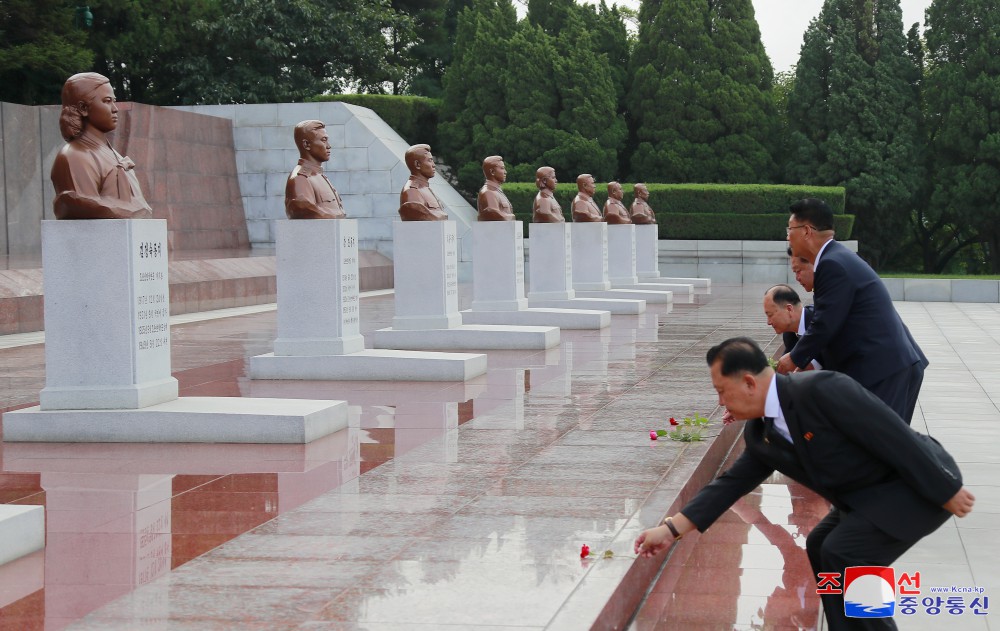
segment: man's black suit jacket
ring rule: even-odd
[[[791,360],[802,369],[822,354],[837,370],[850,376],[867,387],[922,360],[893,305],[887,290],[878,275],[857,255],[838,242],[832,240],[824,251],[814,272],[814,309],[812,321],[805,335],[801,336],[791,352]]]
[[[744,433],[746,449],[730,469],[700,491],[681,511],[703,532],[738,499],[753,490],[777,469],[810,488],[844,511],[857,511],[885,533],[904,541],[915,541],[937,529],[951,514],[942,508],[962,487],[961,475],[955,461],[935,440],[912,430],[883,402],[841,372],[811,371],[792,375],[775,375],[779,401],[793,441],[792,447],[771,427],[771,421],[759,418],[747,421]]]

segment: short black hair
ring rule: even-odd
[[[721,375],[728,377],[740,373],[750,373],[755,375],[760,373],[769,366],[767,358],[755,341],[747,337],[738,337],[728,339],[718,345],[711,348],[706,355],[707,364],[711,367],[717,361],[721,361]]]
[[[795,290],[790,286],[786,284],[778,284],[768,289],[764,295],[771,293],[771,297],[775,304],[780,305],[790,304],[795,305],[801,304],[801,299]]]
[[[797,221],[810,225],[817,231],[833,230],[834,229],[832,208],[824,201],[816,198],[806,198],[795,202],[789,207],[789,211]]]

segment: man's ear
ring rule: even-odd
[[[747,387],[750,392],[754,391],[757,385],[755,376],[748,372],[745,372],[742,378],[743,384]]]

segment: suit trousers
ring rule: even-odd
[[[919,361],[895,373],[866,388],[890,407],[910,426],[924,375],[924,367]]]
[[[838,572],[842,579],[846,566],[889,566],[914,543],[899,540],[885,533],[855,511],[851,513],[833,508],[808,535],[806,543],[807,554],[814,573],[827,572]],[[845,614],[843,594],[821,594],[828,631],[891,630],[898,628],[892,618],[848,618]]]

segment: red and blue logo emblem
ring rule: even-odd
[[[855,566],[845,568],[844,577],[844,596],[845,616],[855,618],[879,618],[892,617],[895,612],[895,579],[893,567],[871,566]]]

